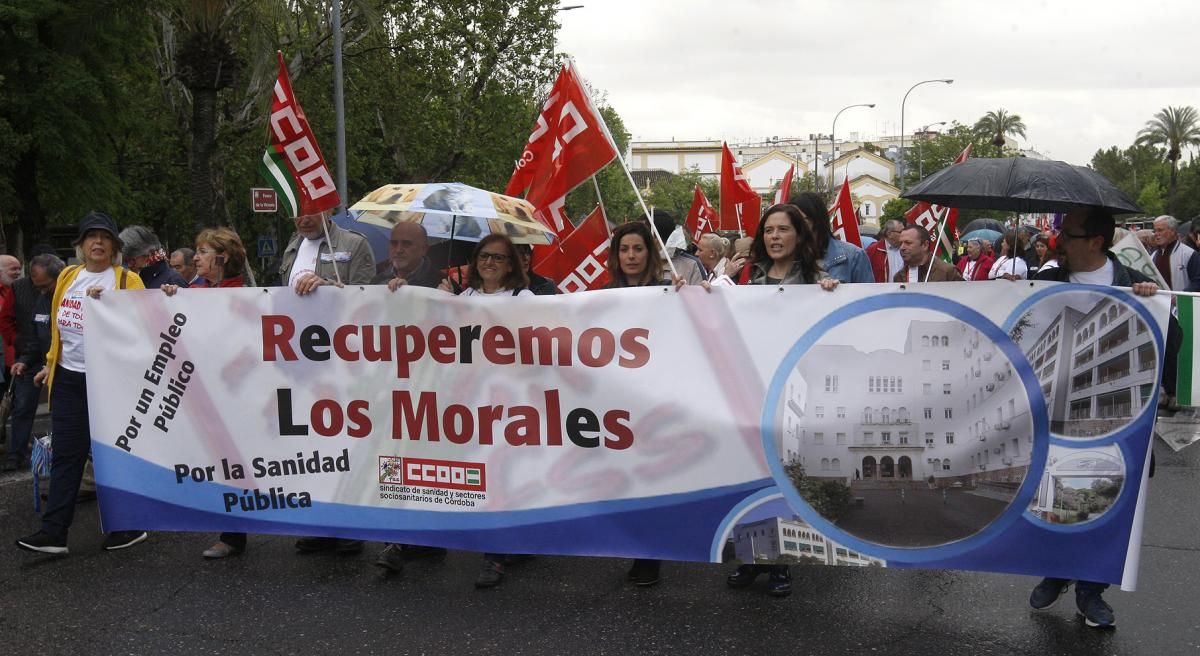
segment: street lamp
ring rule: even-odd
[[[921,153],[921,143],[923,140],[923,135],[927,132],[930,127],[940,125],[945,125],[948,121],[938,121],[940,122],[931,123],[924,126],[920,129],[921,138],[917,140],[918,146],[919,172],[919,179],[923,179],[923,159]]]
[[[830,137],[831,143],[831,164],[836,158],[836,144],[835,139],[836,127],[836,123],[840,114],[848,109],[858,107],[862,107],[875,108],[875,103],[863,103],[861,104],[855,104],[844,107],[836,113],[832,124]],[[834,174],[831,167],[830,174],[830,180],[829,189],[832,190],[834,183],[833,178]]]
[[[903,189],[904,164],[905,162],[904,148],[905,130],[904,126],[905,120],[905,105],[908,95],[917,87],[925,84],[937,82],[947,84],[951,84],[955,81],[952,79],[931,79],[918,82],[911,86],[905,94],[902,100],[901,115],[901,137],[899,157],[901,164],[900,171],[901,179],[900,181]]]

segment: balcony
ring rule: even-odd
[[[1122,404],[1118,404],[1098,407],[1099,414],[1098,417],[1102,419],[1123,418],[1127,418],[1132,416],[1132,409],[1131,404],[1126,403]]]
[[[1101,375],[1098,380],[1098,384],[1103,384],[1115,380],[1126,377],[1130,374],[1130,370],[1127,366],[1123,368],[1115,370],[1109,370]]]

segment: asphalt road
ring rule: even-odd
[[[454,551],[444,562],[416,561],[398,576],[372,566],[379,544],[356,556],[295,555],[290,537],[252,536],[247,553],[224,561],[204,562],[199,553],[212,542],[212,535],[158,533],[126,552],[102,553],[95,503],[81,507],[72,533],[69,557],[53,558],[17,551],[12,540],[37,528],[27,474],[0,477],[0,641],[6,654],[558,654],[1049,654],[1200,654],[1200,622],[1192,592],[1200,586],[1200,518],[1194,501],[1200,480],[1200,447],[1175,454],[1158,443],[1158,474],[1151,482],[1139,592],[1108,592],[1119,626],[1110,632],[1088,628],[1075,616],[1069,596],[1050,612],[1034,613],[1026,605],[1034,578],[977,573],[794,566],[795,593],[785,600],[768,597],[762,583],[748,590],[728,590],[723,581],[727,566],[667,563],[660,586],[638,590],[623,583],[628,560],[544,556],[513,567],[500,588],[478,592],[472,585],[481,557]]]

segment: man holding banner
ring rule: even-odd
[[[905,267],[894,275],[893,282],[944,282],[963,281],[962,276],[954,266],[940,259],[932,257],[932,238],[928,231],[920,225],[912,224],[903,229],[900,238],[900,247]]]

